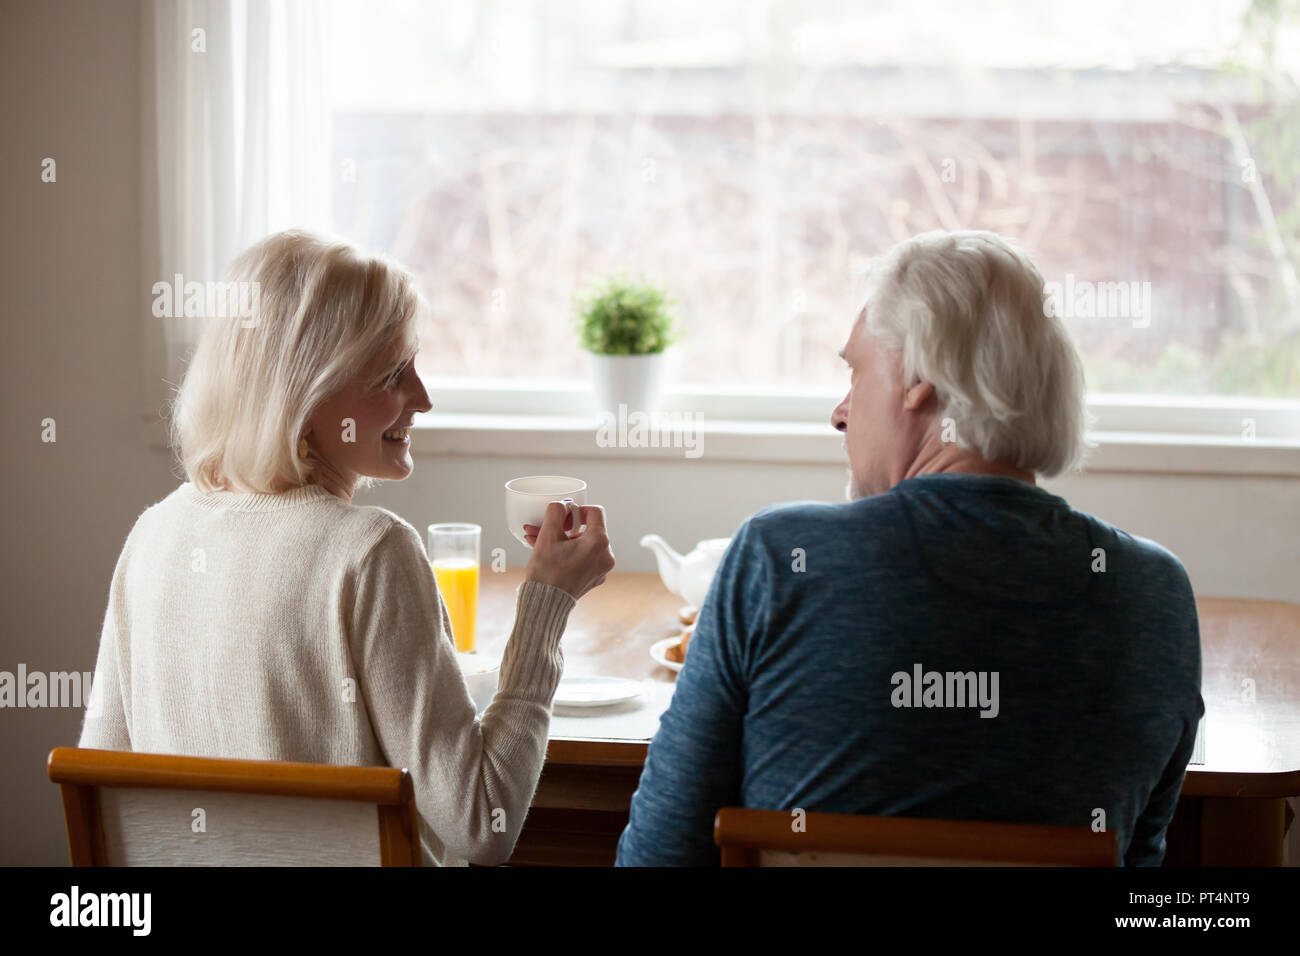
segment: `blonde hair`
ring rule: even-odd
[[[1076,348],[1064,322],[1047,308],[1044,277],[1025,252],[1001,236],[988,231],[932,231],[915,236],[891,248],[869,270],[866,327],[883,345],[901,353],[905,383],[924,381],[934,385],[942,417],[953,419],[957,444],[990,460],[1006,460],[1022,470],[1051,476],[1081,465],[1086,451],[1087,410],[1084,371]]]
[[[312,462],[298,457],[297,449],[314,409],[345,385],[375,356],[401,342],[412,353],[418,342],[417,317],[425,304],[409,271],[384,256],[366,254],[350,243],[296,229],[269,235],[240,254],[231,265],[226,281],[253,284],[251,315],[207,318],[172,407],[171,444],[187,477],[199,490],[207,492],[231,485],[261,493],[274,493],[309,483]],[[362,488],[373,483],[362,477]]]

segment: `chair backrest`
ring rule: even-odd
[[[797,815],[787,811],[722,808],[715,817],[714,840],[721,850],[722,866],[1010,866],[1015,865],[1118,866],[1118,844],[1115,832],[1094,832],[1088,828],[817,813]]]
[[[62,791],[72,865],[348,865],[419,866],[420,850],[412,780],[405,769],[208,758],[56,747],[48,757],[48,776]]]

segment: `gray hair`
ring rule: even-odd
[[[904,240],[873,262],[868,274],[866,328],[884,347],[901,353],[904,382],[926,381],[934,386],[942,418],[953,419],[957,444],[990,460],[1004,460],[1025,471],[1050,476],[1081,466],[1086,452],[1087,411],[1084,372],[1077,349],[1064,322],[1047,308],[1044,278],[1025,252],[1001,236],[988,231],[932,231]]]

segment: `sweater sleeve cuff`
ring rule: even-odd
[[[570,613],[577,601],[565,591],[537,581],[525,581],[518,589],[515,623],[502,659],[498,695],[535,700],[550,706],[563,671],[563,658],[560,642]]]

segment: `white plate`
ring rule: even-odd
[[[482,714],[491,703],[498,688],[501,658],[494,656],[457,652],[457,658],[468,690],[478,713]]]
[[[499,671],[501,661],[500,657],[474,653],[462,652],[458,651],[456,655],[463,675],[468,679],[473,676],[484,675]]]
[[[574,677],[561,679],[553,701],[555,705],[570,707],[593,707],[604,706],[632,699],[640,695],[641,687],[639,682],[627,679],[604,677]]]
[[[664,653],[670,647],[680,644],[680,637],[670,637],[657,642],[650,647],[650,656],[659,664],[675,672],[681,672],[683,664],[669,660]]]

